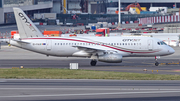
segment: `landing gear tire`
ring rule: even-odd
[[[97,61],[95,60],[91,60],[90,64],[92,65],[90,66],[96,66]]]
[[[157,60],[157,56],[155,56],[155,66],[158,66],[159,64]],[[160,57],[159,56],[159,58],[160,58]]]
[[[158,66],[160,64],[157,62],[156,61],[155,66]]]

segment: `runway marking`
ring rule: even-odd
[[[90,93],[76,94],[59,94],[45,95],[18,95],[14,96],[16,95],[12,96],[0,96],[0,98],[5,98],[20,97],[49,97],[62,96],[60,97],[65,96],[91,96],[89,95],[93,96],[91,95],[97,95],[95,96],[100,95],[116,95],[120,94],[118,95],[123,94],[121,95],[126,94],[143,94],[141,93],[146,94],[154,93],[152,94],[157,93],[179,93],[180,91],[151,91],[149,92],[119,92],[105,93]]]
[[[1,80],[0,78],[0,82],[8,82],[5,80]]]
[[[127,71],[142,71],[144,74],[143,69],[119,69],[121,68],[117,69],[112,69],[113,68],[109,69],[97,69],[93,68],[95,69],[83,69],[86,70],[98,70],[102,71],[106,70],[110,71],[111,70],[111,71],[116,70],[121,70],[124,71],[122,70]],[[153,71],[159,70],[158,71],[161,72],[159,71],[168,72],[180,72],[180,71],[170,70],[160,70],[157,69]],[[148,69],[148,71],[152,71],[154,69]]]
[[[125,90],[131,90],[136,91],[134,90],[139,91],[146,91],[144,90],[148,91],[146,90],[153,91],[151,90],[165,91],[180,91],[180,89],[157,89],[159,88],[155,89],[147,89],[133,88],[126,88],[128,89],[124,88],[108,88],[110,89],[106,88],[0,88],[0,90],[38,90],[36,89],[41,90],[120,90],[118,91]]]
[[[180,70],[172,70],[175,72],[180,72]]]

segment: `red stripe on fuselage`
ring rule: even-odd
[[[95,44],[97,43],[86,41],[74,39],[58,38],[25,38],[21,40],[35,39],[49,39],[60,40],[64,40],[75,41],[89,43]],[[100,45],[106,47],[120,51],[132,53],[154,53],[159,51],[145,52],[136,52],[124,50],[110,46],[104,45]]]

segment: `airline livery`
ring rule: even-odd
[[[15,46],[35,52],[47,55],[48,56],[69,57],[87,57],[93,60],[90,61],[91,66],[95,66],[97,62],[98,61],[112,63],[121,63],[123,57],[152,57],[169,55],[174,53],[175,51],[171,47],[167,45],[161,40],[150,37],[44,37],[44,36],[21,9],[19,8],[13,8],[15,16],[20,37],[19,39],[14,39],[10,40],[10,44]],[[156,59],[155,65],[158,66],[159,64]]]

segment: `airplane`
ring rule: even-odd
[[[176,51],[161,40],[155,38],[149,37],[44,37],[44,36],[33,23],[23,11],[19,8],[13,8],[16,21],[20,37],[19,39],[11,39],[9,42],[11,45],[28,50],[39,53],[49,56],[66,57],[87,57],[91,59],[90,65],[92,66],[96,66],[97,61],[105,62],[110,63],[121,63],[123,57],[155,57],[155,65],[158,66],[159,64],[156,57],[168,55],[172,54]]]

